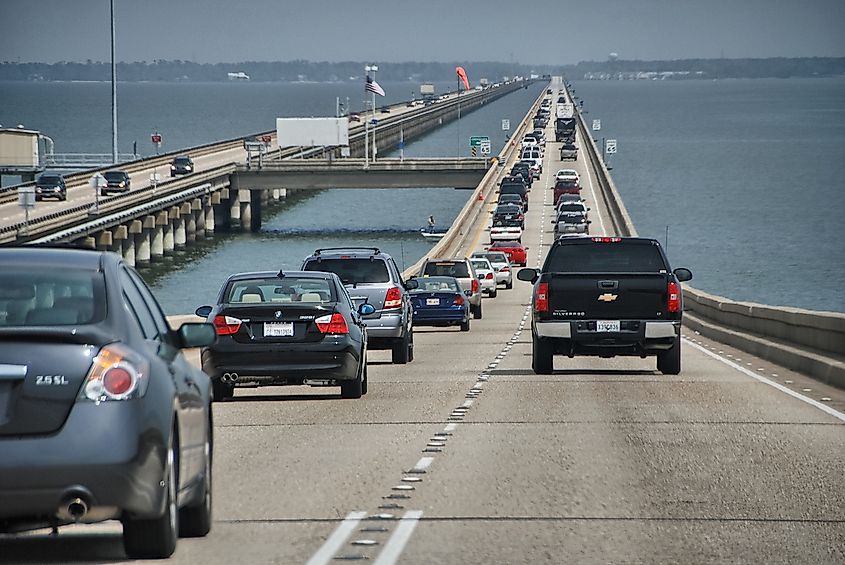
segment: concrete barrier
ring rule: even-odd
[[[754,303],[736,301],[704,292],[684,284],[685,326],[704,335],[790,369],[803,373],[840,388],[845,388],[845,314],[786,307],[777,307]],[[586,148],[597,175],[601,196],[610,214],[616,235],[637,236],[636,229],[579,111],[577,115],[582,144]]]

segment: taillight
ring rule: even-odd
[[[548,299],[548,282],[542,282],[537,285],[534,300],[534,312],[548,312],[549,308]]]
[[[488,272],[485,277],[485,279],[493,279],[494,277],[493,273],[492,272]]]
[[[221,315],[216,315],[213,322],[217,335],[233,335],[238,332],[242,323],[240,319],[233,317]]]
[[[326,315],[316,318],[314,321],[320,332],[326,334],[348,334],[349,332],[346,321],[342,314],[336,312],[330,315]]]
[[[669,281],[667,289],[668,299],[667,301],[668,311],[674,313],[679,312],[681,308],[681,294],[679,284],[673,281]]]
[[[397,287],[392,287],[388,289],[385,298],[384,309],[391,309],[400,308],[402,303],[401,296],[401,290]]]
[[[499,270],[499,272],[510,272],[510,270],[508,266],[506,265],[504,266],[502,266]]]
[[[79,396],[96,402],[125,400],[142,396],[146,390],[149,367],[148,362],[132,351],[120,344],[115,343],[105,346],[94,359]]]
[[[593,242],[606,243],[612,243],[619,242],[623,239],[619,237],[595,237],[591,239]]]
[[[454,305],[459,305],[459,306],[464,304],[464,299],[462,295],[458,295],[454,300]]]
[[[471,285],[471,290],[473,294],[477,293],[479,288],[479,281],[473,277]]]

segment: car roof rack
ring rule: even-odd
[[[364,247],[350,246],[348,247],[338,247],[320,248],[315,250],[314,255],[318,256],[327,251],[371,251],[375,254],[381,253],[380,249],[375,247]]]

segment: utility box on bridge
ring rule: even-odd
[[[0,128],[0,174],[19,175],[31,175],[43,170],[39,155],[39,131],[16,128]]]

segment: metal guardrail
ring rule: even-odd
[[[112,158],[113,154],[85,153],[51,153],[44,156],[45,165],[48,167],[68,169],[89,169],[101,167],[113,167]],[[121,163],[137,160],[138,156],[134,154],[118,154],[118,162]]]

